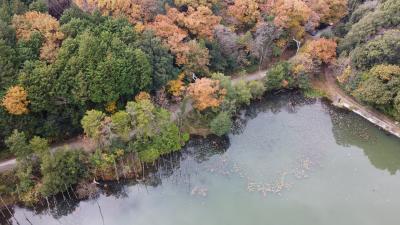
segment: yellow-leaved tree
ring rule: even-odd
[[[17,115],[21,115],[26,114],[29,112],[28,107],[29,102],[28,99],[28,95],[24,88],[20,86],[14,86],[9,88],[6,94],[3,98],[2,101],[2,105],[10,114]]]
[[[185,73],[180,73],[182,74],[179,74],[178,78],[174,80],[169,81],[168,84],[168,92],[172,94],[172,95],[176,97],[180,97],[185,90],[185,88],[183,80],[185,76]]]
[[[228,7],[228,14],[232,16],[242,24],[247,25],[255,24],[257,21],[260,15],[259,7],[257,1],[253,0],[235,0],[233,5]]]

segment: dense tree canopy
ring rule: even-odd
[[[16,30],[16,36],[18,40],[29,40],[34,32],[39,32],[43,37],[43,43],[40,52],[40,57],[45,60],[52,61],[56,58],[57,51],[65,35],[60,31],[59,22],[54,18],[47,14],[40,13],[35,11],[31,11],[21,15],[15,15],[13,18],[12,23]]]
[[[5,142],[7,146],[10,150],[16,156],[18,160],[25,160],[32,152],[27,142],[27,139],[24,133],[17,130],[14,130],[12,134],[7,138]]]
[[[221,136],[228,133],[230,130],[232,126],[231,116],[229,113],[225,112],[221,112],[211,121],[210,126],[210,128],[213,133],[219,136]]]
[[[400,93],[400,67],[396,65],[377,65],[364,74],[364,79],[359,86],[355,91],[355,96],[368,103],[383,109],[393,116],[399,118],[400,112],[398,106],[398,97]]]
[[[335,23],[346,14],[346,0],[329,1],[325,0],[314,1],[298,0],[257,1],[249,0],[222,1],[214,0],[178,0],[166,2],[151,0],[73,0],[71,6],[40,0],[21,1],[1,0],[0,5],[0,97],[2,101],[0,124],[6,128],[0,131],[2,137],[8,136],[14,129],[23,129],[28,137],[36,135],[48,137],[52,141],[81,132],[81,119],[87,110],[97,110],[112,113],[120,111],[125,104],[141,91],[157,92],[166,86],[177,101],[181,97],[187,83],[193,81],[192,77],[209,77],[212,72],[233,73],[246,67],[265,66],[290,46],[294,38],[299,40],[304,37],[306,31],[312,31],[321,23]],[[19,101],[6,94],[9,89],[17,86],[24,90],[25,99]],[[264,89],[259,85],[254,83],[251,87],[259,91],[252,91],[255,96]],[[248,96],[247,85],[242,85],[241,92]],[[395,12],[386,6],[381,6],[381,10]],[[23,103],[11,110],[11,104]],[[384,5],[397,5],[389,0]],[[177,79],[178,73],[183,75]],[[306,65],[305,70],[312,66]]]
[[[400,60],[398,52],[400,51],[399,27],[400,23],[400,2],[395,0],[377,1],[360,1],[352,0],[349,8],[351,13],[348,18],[342,22],[336,32],[344,37],[340,39],[338,50],[341,54],[339,60],[340,64],[339,68],[338,80],[346,90],[360,100],[375,107],[390,116],[399,119],[399,98],[398,91],[400,87],[398,80],[398,67],[400,64]]]
[[[181,132],[175,123],[171,119],[170,113],[166,110],[155,106],[150,100],[148,96],[142,94],[136,97],[136,101],[132,101],[128,102],[124,111],[119,111],[111,115],[111,117],[106,117],[102,112],[93,110],[87,112],[81,122],[87,136],[93,139],[104,147],[110,148],[113,142],[120,140],[134,147],[134,151],[138,153],[140,159],[144,162],[154,162],[159,156],[179,150],[187,139],[187,135]]]
[[[378,5],[372,13],[365,14],[358,22],[351,26],[351,28],[342,41],[339,46],[339,51],[348,51],[352,49],[359,44],[364,43],[370,39],[378,33],[383,29],[387,29],[393,27],[397,27],[400,23],[400,2],[397,0],[387,0],[385,1],[381,1],[381,4]]]
[[[98,9],[104,15],[111,15],[115,17],[119,17],[126,16],[130,22],[134,23],[140,21],[147,21],[152,19],[160,10],[159,3],[153,0],[73,0],[75,4],[85,11],[92,12]]]
[[[176,77],[178,73],[178,68],[174,67],[173,56],[168,52],[168,48],[164,46],[160,38],[156,37],[151,31],[146,31],[142,34],[142,38],[139,41],[139,45],[141,50],[148,56],[148,60],[150,64],[152,73],[151,80],[152,84],[150,85],[151,89],[159,89],[166,85],[168,82]]]
[[[13,22],[22,26],[19,28],[21,37],[15,47],[8,45],[0,45],[6,50],[0,53],[0,59],[4,60],[5,76],[1,78],[2,83],[11,88],[11,84],[16,84],[20,91],[16,92],[11,89],[7,95],[2,96],[2,105],[10,114],[17,115],[30,113],[25,117],[30,117],[29,128],[26,119],[10,120],[9,115],[0,119],[9,128],[1,132],[8,133],[14,128],[19,128],[24,125],[28,135],[41,135],[52,137],[65,134],[64,129],[71,133],[79,131],[80,120],[87,107],[104,107],[110,103],[132,97],[143,90],[155,89],[165,84],[171,77],[175,77],[176,72],[173,67],[173,60],[166,50],[161,48],[153,51],[146,46],[153,45],[162,45],[154,36],[145,34],[138,36],[130,23],[123,19],[114,19],[96,14],[92,15],[72,9],[67,11],[61,19],[61,27],[54,25],[48,27],[44,24],[39,23],[39,19],[31,19],[32,26],[27,26],[22,20],[26,20],[25,15],[14,18]],[[39,55],[42,50],[41,44],[44,37],[50,40],[62,30],[65,39],[60,47],[57,47],[57,54],[50,64],[48,61],[40,61]],[[36,123],[43,123],[43,127],[31,127]],[[29,28],[40,31],[31,34]],[[18,67],[22,67],[17,74]],[[57,31],[53,35],[52,30]],[[49,15],[43,18],[48,19]],[[5,42],[0,40],[0,44]],[[62,42],[57,42],[58,46]]]
[[[233,5],[229,6],[228,10],[229,14],[235,18],[237,20],[238,20],[239,24],[250,25],[254,24],[257,22],[259,15],[260,17],[260,12],[258,6],[257,1],[251,0],[235,0]]]
[[[304,35],[305,31],[305,26],[310,18],[312,10],[301,0],[278,0],[274,6],[274,12],[275,16],[274,23],[278,26],[286,28],[290,31],[295,38],[300,38]]]
[[[305,42],[318,27],[352,18],[355,27],[365,23],[365,18],[355,14],[343,19],[347,12],[347,0],[268,0],[264,1],[246,0],[223,1],[215,0],[178,0],[168,1],[146,0],[72,0],[73,4],[39,0],[0,0],[0,141],[0,147],[7,146],[9,151],[18,158],[19,163],[15,178],[22,193],[18,198],[25,202],[33,202],[38,196],[46,198],[64,191],[81,179],[91,177],[105,179],[114,177],[138,175],[137,164],[144,170],[146,163],[153,163],[161,156],[180,150],[189,137],[187,133],[197,129],[186,124],[190,119],[202,122],[200,130],[222,136],[232,128],[232,117],[239,107],[263,96],[264,92],[284,88],[309,88],[309,76],[317,74],[321,67],[334,64],[336,56],[336,39],[317,39]],[[366,92],[363,100],[392,112],[400,107],[396,65],[385,64],[397,64],[395,31],[382,31],[382,37],[358,37],[354,29],[340,42],[344,47],[374,39],[350,54],[352,64],[366,74],[364,79],[355,85],[354,94]],[[50,144],[82,133],[95,144],[96,152],[88,155],[77,149],[51,150]],[[386,0],[377,6],[358,10],[359,15],[370,11],[373,18],[382,18],[393,25],[383,25],[384,29],[398,25],[397,20],[389,18],[398,15],[396,0]],[[264,81],[232,81],[229,75],[267,66],[271,67]],[[304,45],[289,62],[279,62],[294,53],[294,42]],[[349,11],[356,12],[361,2],[350,0]],[[369,72],[370,64],[383,64]],[[190,110],[185,110],[187,104],[191,104]],[[134,165],[126,166],[127,160]]]
[[[41,172],[43,176],[42,180],[42,184],[39,190],[44,197],[48,197],[67,190],[73,184],[77,183],[78,179],[79,179],[85,175],[85,169],[82,158],[82,153],[79,151],[58,150],[53,154],[47,154],[41,158]]]
[[[10,85],[14,83],[15,81],[15,77],[18,70],[18,59],[16,50],[8,43],[3,39],[0,39],[0,93],[4,93]]]
[[[391,30],[386,32],[381,36],[379,36],[365,44],[358,47],[353,51],[352,56],[352,62],[354,66],[358,69],[369,69],[375,65],[384,63],[395,64],[400,64],[400,54],[399,56],[400,48],[400,30]]]

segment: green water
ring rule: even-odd
[[[356,115],[343,111],[339,111],[320,101],[308,101],[295,94],[286,94],[256,103],[241,112],[241,116],[236,121],[234,132],[228,138],[192,139],[182,153],[160,162],[160,169],[149,177],[146,183],[115,185],[95,200],[76,202],[61,202],[50,210],[38,211],[16,207],[12,210],[20,224],[28,224],[26,217],[32,224],[99,225],[270,225],[400,225],[400,172],[400,140],[386,134]]]

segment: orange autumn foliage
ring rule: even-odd
[[[214,80],[207,78],[196,79],[195,83],[190,84],[188,88],[188,94],[194,101],[193,105],[197,110],[202,111],[208,108],[213,107],[218,107],[223,101],[226,94],[226,90],[220,87],[218,80]]]
[[[336,23],[348,13],[348,7],[347,9],[348,1],[349,0],[304,0],[307,5],[318,15],[319,19],[320,22],[329,24],[334,23]]]
[[[155,15],[158,6],[156,1],[152,0],[72,0],[76,5],[84,11],[92,12],[98,10],[104,15],[110,15],[114,17],[126,16],[131,23],[135,23],[139,21],[148,21],[152,19]]]
[[[175,24],[176,18],[177,20],[178,13],[176,9],[170,9],[167,11],[167,15],[157,15],[154,22],[148,25],[148,28],[154,30],[155,34],[163,40],[164,42],[176,56],[176,62],[179,66],[186,62],[186,55],[190,48],[182,42],[188,36],[187,32],[179,27]]]
[[[34,11],[30,11],[22,15],[15,15],[12,20],[12,23],[16,30],[17,39],[22,40],[29,40],[34,32],[40,32],[44,38],[44,42],[40,50],[40,58],[44,60],[51,61],[55,59],[59,48],[62,41],[65,35],[60,31],[60,26],[58,21],[50,15]]]
[[[214,5],[218,3],[218,0],[174,0],[175,5],[180,7],[181,6],[190,6],[196,8],[201,6],[205,6],[210,8]]]
[[[189,7],[188,11],[184,13],[179,12],[176,8],[167,8],[167,15],[157,15],[154,22],[147,25],[148,29],[154,30],[155,34],[162,39],[176,57],[176,65],[185,65],[189,63],[190,54],[194,47],[186,39],[190,33],[201,38],[205,38],[212,39],[214,28],[220,22],[221,18],[213,15],[212,11],[206,7],[201,6],[196,9]],[[208,56],[205,60],[208,65]]]
[[[215,26],[219,24],[221,20],[221,17],[215,16],[209,8],[204,6],[201,6],[196,9],[189,7],[187,13],[183,14],[185,16],[180,17],[177,22],[183,24],[184,28],[186,28],[191,34],[195,35],[200,38],[204,38],[211,39],[213,38],[213,33]]]
[[[310,8],[303,1],[299,0],[276,0],[272,10],[275,16],[274,21],[276,26],[285,28],[289,30],[295,38],[301,38],[304,36],[305,30],[304,26],[308,21],[310,17],[312,12]]]
[[[306,44],[305,48],[305,52],[310,54],[314,59],[320,60],[324,63],[331,63],[335,62],[336,58],[336,51],[337,45],[336,41],[328,39],[322,38],[319,39],[310,41]]]
[[[150,100],[151,98],[150,94],[146,92],[143,91],[141,92],[135,96],[135,101],[137,102],[145,100]]]
[[[229,6],[228,9],[228,14],[232,16],[237,19],[240,23],[245,24],[252,24],[256,23],[260,15],[259,7],[257,1],[253,0],[235,0],[233,5]]]
[[[303,37],[305,29],[310,30],[314,30],[320,23],[333,24],[339,22],[348,12],[348,0],[266,0],[259,3],[260,10],[264,13],[268,14],[272,13],[275,17],[274,21],[276,25],[290,30],[293,36],[297,38]]]
[[[9,88],[5,96],[3,97],[2,104],[1,104],[10,114],[17,115],[27,114],[29,110],[28,111],[27,105],[28,107],[29,102],[27,98],[28,97],[27,93],[23,87],[19,86],[14,86],[10,88]]]

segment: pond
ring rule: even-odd
[[[47,210],[27,209],[15,206],[12,210],[15,219],[10,218],[6,221],[3,216],[10,217],[8,212],[4,211],[0,218],[1,224],[18,224],[49,225],[57,224],[72,225],[218,225],[263,225],[267,224],[300,225],[338,225],[375,224],[396,225],[400,224],[398,213],[400,203],[400,140],[388,135],[363,119],[352,113],[336,109],[321,100],[308,100],[295,93],[288,93],[269,97],[242,110],[235,122],[234,131],[226,138],[193,138],[181,153],[161,160],[158,170],[153,172],[144,182],[129,182],[111,185],[98,198],[79,202],[58,200],[59,203]]]

